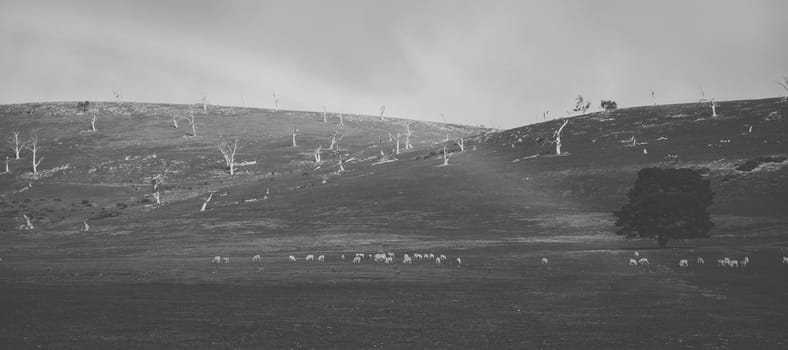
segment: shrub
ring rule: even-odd
[[[617,104],[615,101],[609,100],[602,100],[600,103],[601,108],[602,108],[606,111],[616,110],[617,108]]]

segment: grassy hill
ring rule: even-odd
[[[0,342],[16,346],[131,347],[253,347],[298,348],[443,347],[654,348],[695,345],[770,348],[788,341],[778,325],[786,323],[788,286],[779,258],[787,253],[788,104],[776,99],[718,102],[716,118],[707,103],[636,107],[572,117],[562,133],[563,155],[555,155],[550,139],[564,120],[553,120],[504,131],[374,116],[344,115],[342,128],[333,112],[324,124],[322,113],[209,106],[207,111],[195,107],[197,137],[192,137],[187,117],[192,106],[94,102],[98,132],[88,132],[92,112],[79,112],[76,103],[47,103],[0,106],[0,135],[38,136],[43,158],[39,175],[31,174],[30,151],[9,163],[10,174],[0,175],[0,285],[6,292]],[[612,212],[623,204],[639,169],[654,166],[701,168],[714,190],[712,239],[670,242],[671,249],[656,251],[656,242],[620,239],[614,235]],[[390,251],[397,253],[432,252],[449,254],[449,264],[350,264],[339,256]],[[677,269],[677,259],[704,255],[711,264],[717,257],[746,255],[754,260],[748,271],[728,271],[709,264]],[[216,144],[238,137],[237,162],[254,161],[230,176]],[[87,316],[76,324],[92,335],[65,339],[59,327],[73,321],[72,312]],[[388,134],[405,133],[409,123],[413,148],[396,153]],[[637,248],[652,260],[652,266],[631,268],[625,264]],[[151,195],[151,178],[168,169],[158,205]],[[303,263],[304,255],[326,253],[326,264]],[[654,321],[622,335],[621,328],[642,321],[644,313]],[[230,265],[210,265],[214,255],[234,257]],[[340,138],[338,152],[326,151],[334,131]],[[31,217],[36,229],[19,230],[24,214]],[[101,317],[116,302],[121,313]],[[313,151],[322,145],[322,163],[315,162]],[[214,194],[204,213],[199,210],[208,194]],[[444,145],[450,154],[448,166],[442,166]],[[95,318],[110,317],[109,326],[92,322]],[[542,256],[551,258],[549,267],[538,265]],[[292,128],[297,128],[297,147],[292,147]],[[263,256],[260,264],[249,261],[255,253]],[[231,310],[235,317],[212,317]],[[80,231],[85,217],[92,229]],[[24,317],[29,323],[15,323],[12,317]],[[298,256],[298,263],[288,263],[288,255]],[[741,325],[740,315],[754,321]],[[338,171],[340,155],[346,171]],[[462,136],[465,152],[456,143]]]

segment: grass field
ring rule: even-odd
[[[86,133],[89,118],[67,103],[13,105],[0,108],[3,136],[17,129],[27,136],[38,133],[44,147],[41,169],[68,168],[37,178],[29,173],[29,154],[11,162],[11,174],[0,175],[0,344],[5,348],[133,348],[233,349],[254,348],[424,348],[783,349],[788,341],[788,265],[780,262],[788,253],[788,171],[782,162],[765,163],[747,172],[735,168],[758,157],[785,155],[788,106],[775,99],[721,102],[717,119],[701,104],[642,107],[571,118],[563,136],[565,156],[551,156],[551,146],[536,143],[537,137],[549,137],[560,120],[497,132],[472,127],[345,115],[345,128],[336,128],[336,115],[325,125],[319,113],[214,107],[198,116],[198,137],[191,137],[185,120],[177,130],[169,126],[173,115],[183,115],[185,105],[98,104],[98,132]],[[671,241],[665,250],[648,240],[625,240],[615,236],[611,212],[622,205],[639,169],[648,166],[676,166],[702,168],[716,193],[711,212],[716,225],[710,239]],[[240,137],[239,159],[258,162],[229,177],[216,146],[220,138]],[[334,129],[343,136],[339,144],[346,171],[340,173],[332,151],[317,165],[310,155],[319,144],[326,148]],[[387,133],[403,132],[407,122],[412,122],[414,148],[393,155]],[[349,263],[355,252],[398,254],[394,264]],[[415,253],[447,254],[450,260],[440,265],[424,261],[404,266],[400,256]],[[150,177],[169,168],[160,206],[152,202]],[[714,264],[719,257],[751,258],[746,269],[723,269]],[[635,250],[651,261],[649,266],[627,266]],[[33,218],[34,230],[18,230],[24,213]],[[306,254],[326,254],[326,263],[305,263]],[[453,152],[448,165],[441,167],[443,143]],[[207,193],[216,193],[205,212],[198,211]],[[230,264],[210,264],[215,255],[231,257]],[[298,148],[290,147],[292,127],[298,128]],[[688,269],[677,266],[682,257],[691,260]],[[465,153],[453,142],[463,136]],[[92,229],[80,232],[85,217]],[[639,145],[623,143],[634,135]],[[703,266],[694,263],[697,256],[706,258]]]

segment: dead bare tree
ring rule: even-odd
[[[95,126],[96,121],[97,117],[95,111],[94,111],[92,115],[91,124],[91,132],[96,132],[97,130]]]
[[[118,104],[120,104],[121,95],[119,90],[115,89],[113,91],[114,98],[115,97],[117,105]]]
[[[405,145],[405,149],[412,149],[413,147],[410,142],[410,138],[412,135],[411,129],[410,127],[410,123],[408,123],[407,125],[406,123]]]
[[[339,122],[338,126],[340,127],[344,127],[343,116],[343,115],[341,112],[339,115]]]
[[[203,96],[201,100],[201,104],[202,102],[204,112],[207,112],[207,96]]]
[[[161,188],[164,182],[169,171],[169,168],[166,168],[163,172],[155,176],[151,180],[152,190],[152,194],[157,204],[161,204],[161,199],[160,194]]]
[[[203,198],[204,201],[201,207],[200,212],[204,212],[206,209],[208,204],[211,200],[214,193],[212,192],[210,192],[208,196]]]
[[[292,147],[295,148],[297,147],[296,138],[296,137],[298,130],[297,128],[293,127],[292,132]]]
[[[384,120],[384,116],[385,108],[386,110],[385,104],[380,106],[380,116],[381,120]]]
[[[235,137],[232,143],[225,141],[219,143],[218,147],[224,158],[230,175],[234,175],[235,163],[234,161],[236,152],[238,147],[238,143],[239,139]]]
[[[337,155],[339,168],[340,168],[339,171],[344,173],[345,169],[343,165],[344,161],[342,157],[341,153],[337,152],[334,153]]]
[[[401,136],[399,132],[397,133],[396,142],[396,154],[399,154],[400,152],[400,138]]]
[[[321,161],[321,157],[322,145],[319,145],[314,152],[314,158],[316,163],[320,163]]]
[[[88,220],[89,219],[85,218],[83,220],[83,228],[80,230],[84,232],[89,232],[90,228],[90,225],[88,224]]]
[[[785,75],[782,81],[777,81],[777,84],[781,87],[786,91],[786,96],[784,96],[781,98],[781,102],[788,102],[788,75]]]
[[[463,137],[460,137],[459,142],[458,140],[458,144],[460,148],[460,152],[464,152],[464,141]]]
[[[442,162],[441,166],[446,166],[450,165],[448,163],[449,158],[447,150],[445,144],[443,147],[443,164]]]
[[[323,123],[326,124],[327,122],[327,111],[326,106],[323,106]]]
[[[655,93],[652,89],[651,94],[653,102],[653,106],[654,105],[656,106],[657,104],[655,96]]]
[[[279,100],[276,94],[275,90],[273,90],[272,98],[273,100],[274,108],[274,112],[277,112],[279,107]]]
[[[196,131],[196,127],[195,114],[192,106],[189,110],[189,116],[188,114],[187,118],[191,126],[192,132],[192,137],[196,137],[197,136]]]
[[[25,148],[32,152],[32,161],[33,173],[37,175],[37,169],[39,165],[44,158],[42,157],[37,160],[37,152],[41,149],[38,145],[38,137],[37,135],[30,138],[25,144]]]
[[[554,140],[556,148],[556,155],[561,155],[561,145],[562,147],[561,140],[561,133],[564,128],[568,123],[568,120],[564,120],[563,124],[561,126],[558,130],[555,131],[554,136]]]
[[[578,112],[582,112],[582,114],[585,114],[588,109],[590,108],[591,104],[591,102],[586,102],[582,96],[583,95],[578,95],[576,99],[576,104],[573,110],[573,111]]]
[[[5,170],[4,174],[6,174],[10,173],[9,164],[9,158],[7,155],[5,158]]]
[[[334,150],[335,148],[335,146],[338,150],[337,133],[335,130],[334,133],[332,135],[330,142],[331,142],[330,145],[329,150]]]
[[[177,129],[178,129],[179,125],[178,124],[177,118],[173,114],[172,123],[174,128]]]
[[[710,103],[712,110],[712,117],[718,117],[716,110],[717,104],[714,98],[713,97],[710,101]]]
[[[25,142],[21,141],[19,137],[20,132],[19,134],[18,130],[13,132],[14,137],[9,137],[9,142],[11,145],[15,155],[15,159],[20,159],[20,154],[22,149],[25,148]]]

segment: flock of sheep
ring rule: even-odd
[[[730,268],[746,268],[750,261],[749,257],[746,256],[742,259],[732,259],[728,257],[721,258],[717,260],[717,264],[719,267]],[[635,251],[634,254],[635,258],[629,258],[629,266],[636,266],[649,265],[648,259],[640,256],[639,252]],[[680,259],[678,265],[680,267],[689,267],[689,259]],[[696,265],[702,265],[706,263],[703,257],[696,257]],[[788,264],[788,256],[782,256],[782,264]]]
[[[437,255],[433,253],[416,253],[412,255],[406,254],[401,256],[403,264],[412,264],[414,261],[419,262],[423,261],[428,262],[433,262],[436,264],[441,264],[448,263],[449,259],[446,255],[442,254]],[[363,260],[373,261],[376,263],[391,264],[395,263],[396,254],[389,252],[387,253],[368,254],[362,253],[355,253],[351,261],[354,264],[360,264]],[[326,259],[326,255],[307,254],[304,259],[307,262],[312,262],[323,263]],[[215,256],[212,261],[213,264],[227,264],[231,261],[229,257]],[[252,262],[261,262],[261,255],[256,255],[252,257]],[[456,257],[454,261],[458,267],[462,265],[462,258]],[[292,255],[287,259],[291,262],[295,262],[299,259]],[[340,254],[340,261],[347,261],[345,254]],[[546,265],[546,258],[544,262]]]

